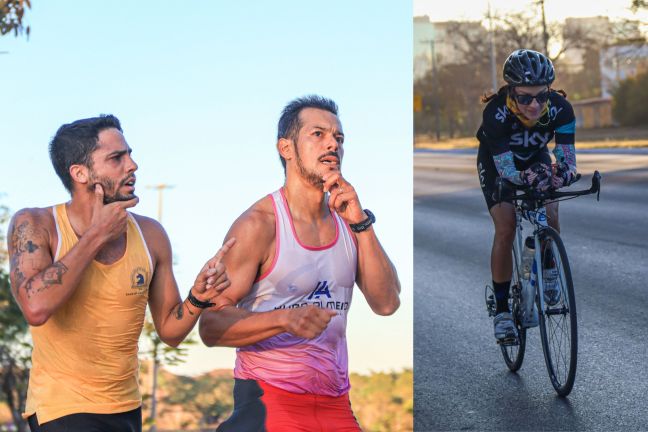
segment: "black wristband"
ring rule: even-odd
[[[363,210],[367,217],[367,218],[359,223],[355,224],[349,224],[349,226],[353,232],[357,233],[362,232],[366,230],[374,223],[375,223],[376,219],[373,213],[367,209]]]
[[[192,305],[196,307],[201,309],[205,309],[214,306],[214,303],[212,303],[208,301],[202,301],[193,296],[192,292],[190,290],[187,298]]]

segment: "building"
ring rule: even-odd
[[[609,127],[613,125],[612,110],[612,102],[611,98],[593,98],[591,99],[585,99],[571,102],[576,119],[576,125],[577,129],[587,129],[594,128]]]
[[[600,58],[601,82],[601,93],[603,97],[611,97],[617,84],[621,81],[636,76],[641,73],[648,72],[648,44],[643,43],[641,44],[623,44],[611,46],[601,49]]]
[[[431,70],[432,66],[431,59],[431,41],[435,41],[435,33],[434,28],[427,15],[424,16],[414,17],[413,30],[413,54],[414,80],[420,79]]]

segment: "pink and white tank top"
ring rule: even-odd
[[[334,212],[333,217],[336,227],[336,234],[332,243],[319,247],[313,247],[302,244],[297,236],[289,209],[282,188],[270,195],[273,203],[276,222],[275,256],[271,268],[255,282],[250,293],[237,306],[253,312],[263,312],[281,308],[291,308],[313,305],[337,311],[321,335],[311,340],[297,337],[289,333],[282,333],[252,345],[238,348],[234,374],[236,378],[261,380],[269,384],[293,393],[306,393],[330,396],[339,396],[348,392],[349,388],[346,330],[347,315],[351,301],[357,266],[357,250],[353,234],[343,220]]]

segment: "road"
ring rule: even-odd
[[[491,431],[548,430],[609,431],[648,430],[648,154],[621,154],[596,152],[578,155],[579,170],[587,179],[596,168],[603,174],[601,200],[588,196],[560,203],[562,236],[569,255],[575,285],[579,331],[579,356],[575,386],[569,398],[557,398],[546,373],[538,328],[527,332],[527,353],[521,370],[516,374],[509,372],[494,341],[491,319],[486,314],[483,297],[484,285],[490,281],[489,259],[493,228],[478,182],[475,165],[475,153],[416,153],[414,157],[414,302],[415,431],[468,430]],[[580,189],[590,185],[582,179],[575,187]]]

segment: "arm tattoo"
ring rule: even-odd
[[[181,320],[183,317],[183,310],[184,302],[183,302],[178,305],[175,316],[177,320]]]
[[[25,286],[25,290],[28,298],[49,288],[54,285],[61,285],[62,283],[63,275],[69,270],[62,262],[58,261],[56,262],[28,281]]]
[[[188,313],[194,317],[195,313],[191,311],[191,309],[185,304],[186,300],[179,305],[178,306],[175,313],[175,317],[177,320],[181,320],[183,318],[184,314],[184,309],[182,308],[186,307]]]
[[[13,269],[15,287],[12,287],[15,295],[26,278],[20,266],[32,262],[32,270],[34,265],[34,259],[33,254],[41,247],[32,241],[42,235],[36,227],[30,225],[29,221],[24,221],[10,232],[10,243],[9,245],[12,256],[10,264]]]

